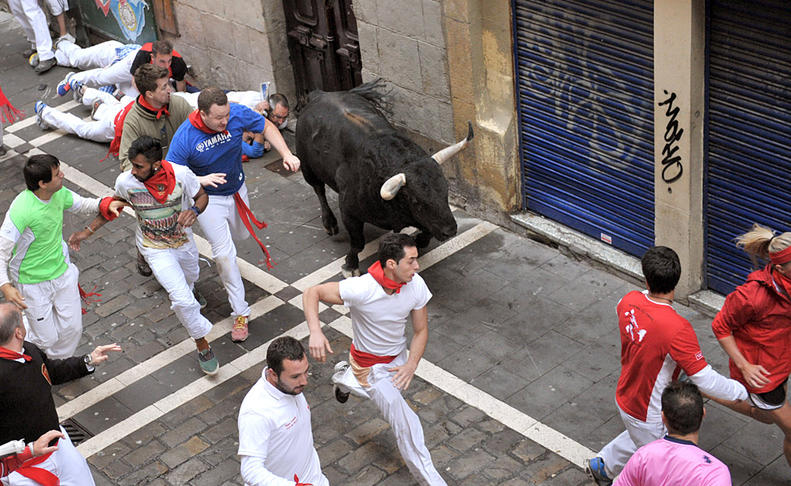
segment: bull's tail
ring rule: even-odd
[[[393,89],[385,91],[386,83],[382,78],[378,78],[351,89],[348,93],[353,93],[361,96],[367,100],[377,108],[381,112],[387,115],[392,115],[392,103],[389,96]]]

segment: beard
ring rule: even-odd
[[[300,387],[288,388],[285,384],[278,380],[274,385],[278,390],[285,394],[295,396],[301,394],[305,386]]]

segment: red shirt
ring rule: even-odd
[[[711,325],[718,340],[733,334],[739,349],[749,363],[761,365],[769,371],[769,384],[760,388],[752,388],[745,381],[741,373],[732,360],[730,362],[730,377],[742,382],[750,393],[761,393],[770,391],[778,387],[791,373],[791,300],[777,290],[771,275],[770,265],[763,269],[753,272],[748,276],[747,281],[727,296],[725,303]]]
[[[621,339],[621,372],[616,391],[616,401],[623,411],[640,420],[653,422],[661,420],[661,392],[682,370],[689,376],[696,374],[707,366],[694,331],[690,323],[676,312],[671,305],[651,301],[644,292],[632,291],[622,298],[617,307],[618,320]]]

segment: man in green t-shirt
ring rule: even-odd
[[[72,356],[78,346],[82,331],[82,315],[78,285],[78,270],[70,261],[67,247],[62,234],[64,210],[92,217],[99,213],[112,220],[125,203],[109,198],[97,199],[81,197],[63,186],[64,176],[57,158],[47,154],[31,156],[26,163],[23,172],[27,188],[14,199],[0,227],[0,288],[7,301],[24,310],[27,318],[28,340],[41,348],[49,358],[60,359]]]

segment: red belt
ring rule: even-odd
[[[384,364],[392,362],[397,356],[380,356],[360,351],[356,349],[352,343],[350,347],[350,353],[355,362],[362,367],[370,367],[376,364]]]
[[[237,191],[233,196],[237,210],[242,221],[246,228],[261,248],[266,256],[266,264],[268,269],[272,269],[273,265],[271,261],[271,257],[265,245],[259,240],[252,227],[251,222],[259,229],[267,228],[266,222],[259,222],[255,217],[253,213],[244,201]]]

